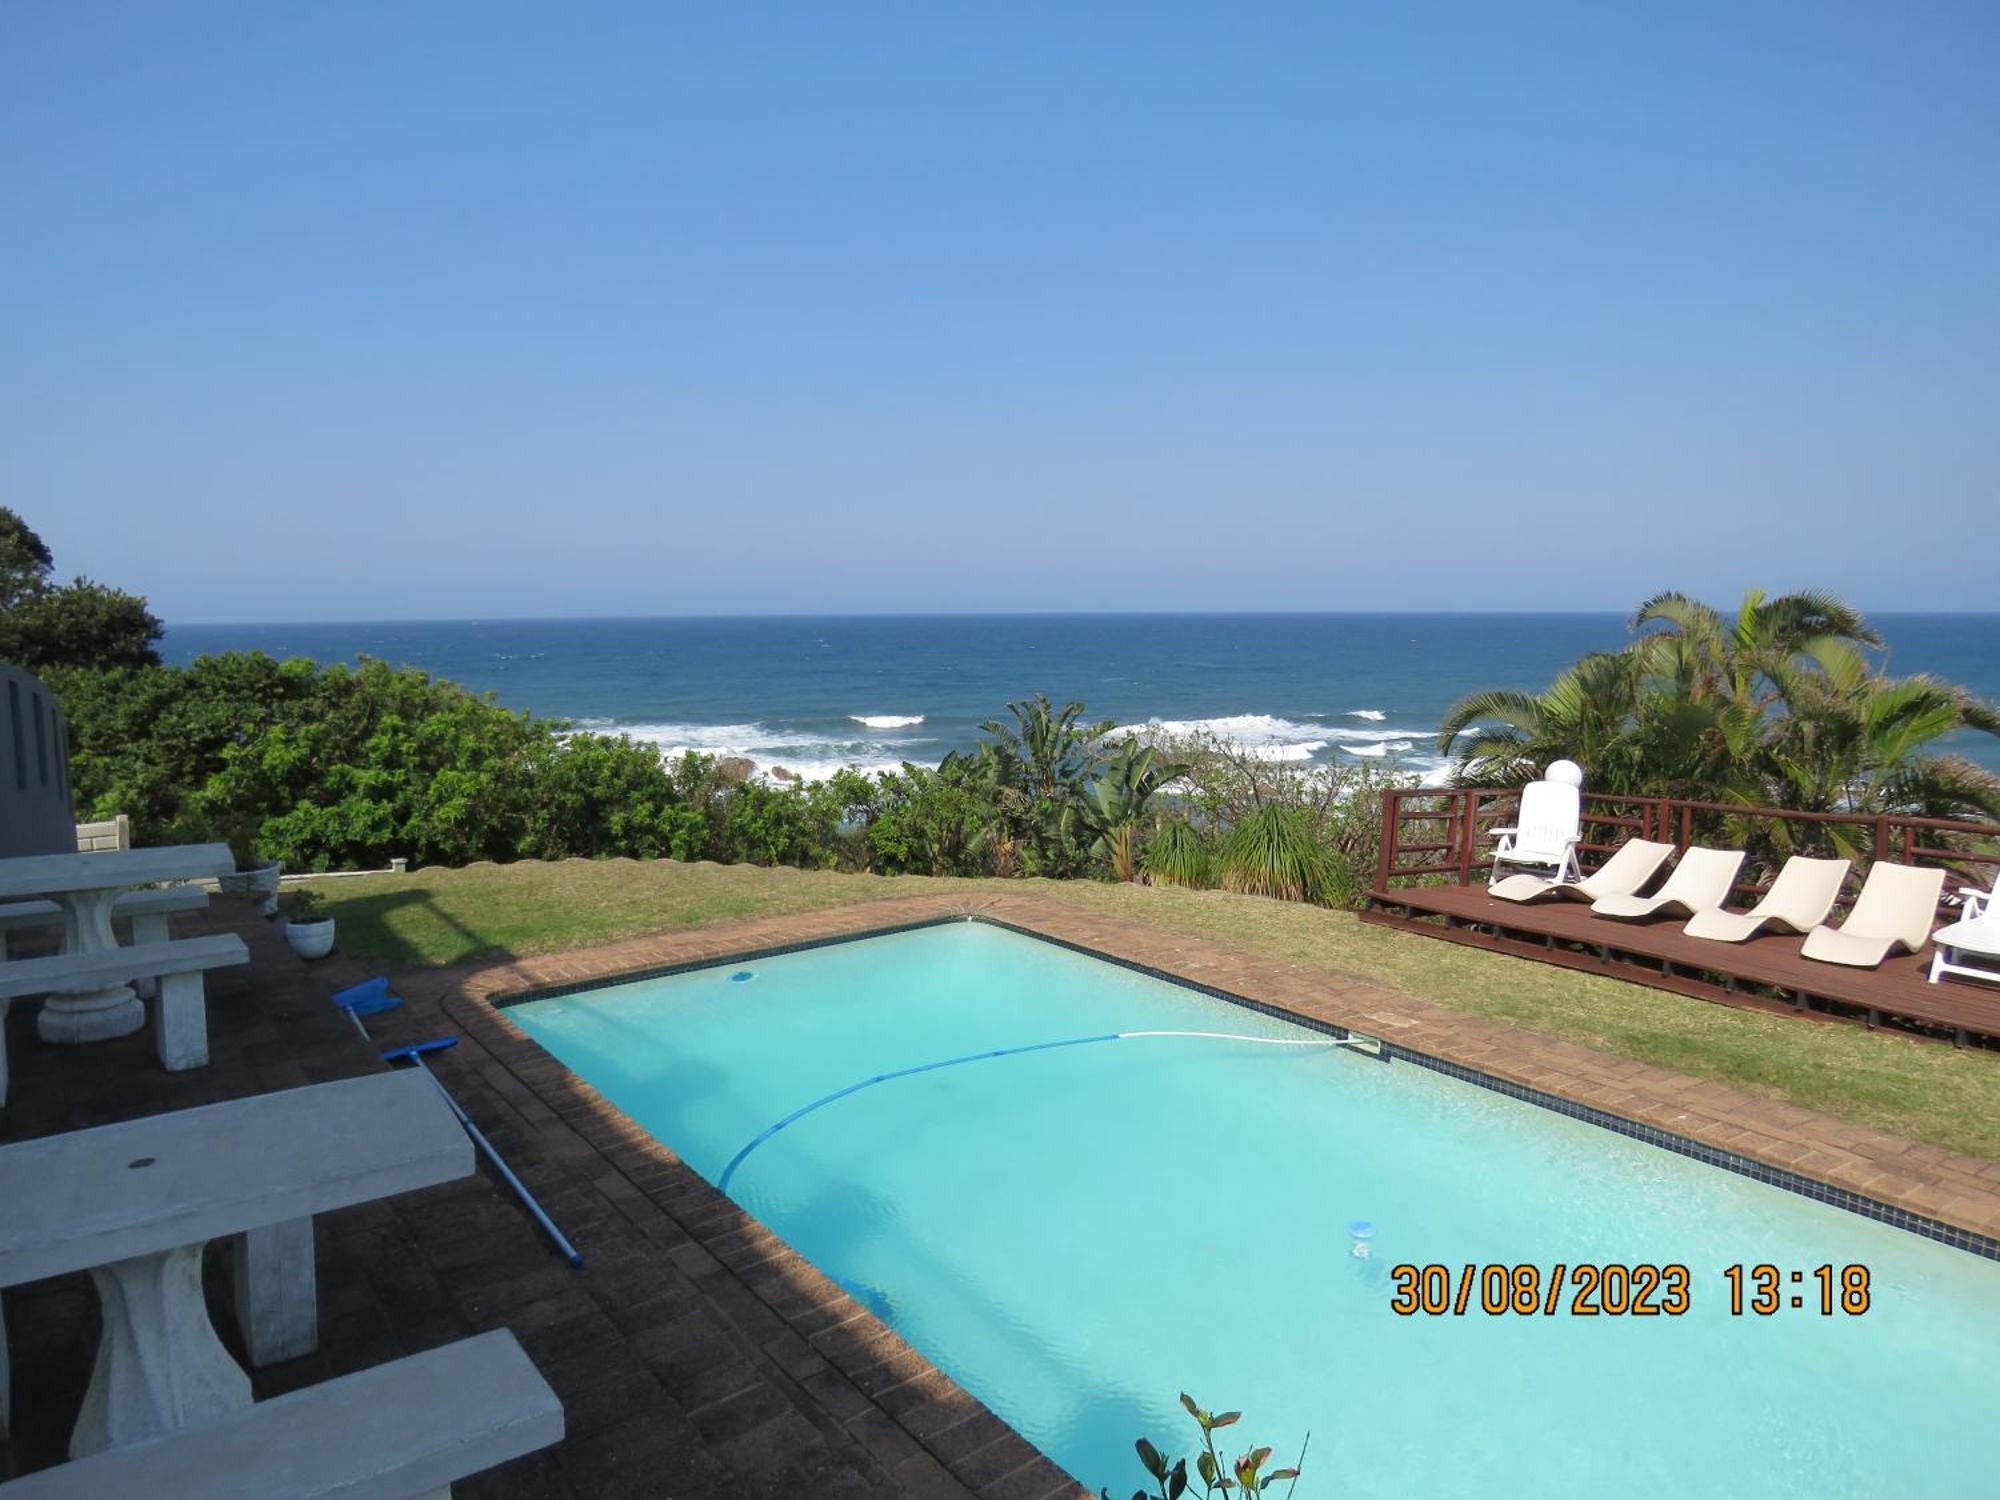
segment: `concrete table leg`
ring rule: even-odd
[[[140,1029],[145,1023],[145,1010],[130,985],[123,984],[90,991],[50,993],[37,1020],[40,1038],[52,1044],[75,1044],[124,1036]],[[63,953],[92,953],[114,951],[117,945],[109,918],[118,890],[63,893],[64,926]]]
[[[102,1309],[103,1330],[95,1367],[70,1444],[71,1458],[155,1437],[252,1404],[249,1376],[231,1359],[209,1321],[201,1289],[202,1245],[192,1244],[91,1269]]]
[[[234,1243],[234,1295],[236,1312],[251,1364],[257,1368],[307,1354],[317,1347],[316,1277],[312,1218],[308,1217],[264,1227],[236,1236]]]
[[[178,1071],[207,1065],[209,1058],[205,1013],[205,976],[199,971],[160,976],[155,1003],[155,1040],[158,1057],[166,1071]]]
[[[135,946],[168,941],[172,938],[168,916],[163,913],[149,912],[134,917],[131,922],[132,941]],[[143,1000],[154,1000],[158,994],[160,981],[156,978],[141,978],[131,982],[136,993]]]

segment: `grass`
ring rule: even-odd
[[[948,880],[661,862],[571,860],[345,879],[321,884],[347,953],[403,963],[446,964],[482,957],[544,954],[740,918],[805,911],[890,896],[981,889],[1021,892],[1206,938],[1302,968],[1361,976],[1438,1005],[1489,1017],[1987,1160],[2000,1161],[2000,1055],[1834,1024],[1820,1025],[1738,1010],[1607,979],[1366,926],[1349,914],[1228,893],[1083,882]]]

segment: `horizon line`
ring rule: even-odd
[[[307,628],[346,626],[496,625],[631,623],[713,623],[795,621],[1035,619],[1162,619],[1483,618],[1498,617],[1555,619],[1630,618],[1628,609],[1543,610],[1490,608],[1411,610],[1362,609],[1342,610],[1029,610],[884,611],[688,614],[467,615],[457,616],[320,618],[316,619],[163,621],[163,631],[194,629]],[[1892,609],[1863,611],[1870,617],[2000,618],[2000,610]]]

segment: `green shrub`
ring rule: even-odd
[[[278,902],[280,912],[287,921],[300,924],[317,922],[325,919],[326,915],[324,898],[320,892],[310,889],[297,887],[284,891],[280,896]]]
[[[1163,823],[1146,851],[1144,866],[1148,884],[1201,889],[1214,884],[1213,857],[1208,843],[1198,831],[1185,821],[1173,818]]]
[[[1221,851],[1221,885],[1229,891],[1325,905],[1334,875],[1324,846],[1318,842],[1304,813],[1272,802],[1257,807],[1225,835]]]

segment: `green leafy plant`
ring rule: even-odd
[[[2000,815],[2000,780],[1955,757],[1934,754],[1936,741],[1961,729],[2000,734],[2000,710],[1963,689],[1927,676],[1891,678],[1865,654],[1883,640],[1853,606],[1829,595],[1811,592],[1770,597],[1753,589],[1731,616],[1679,593],[1660,594],[1642,604],[1629,622],[1636,637],[1621,651],[1592,653],[1566,669],[1539,694],[1490,689],[1461,699],[1445,716],[1437,747],[1456,756],[1460,784],[1517,785],[1536,778],[1550,759],[1569,758],[1584,766],[1589,789],[1612,794],[1674,796],[1709,802],[1957,816]]]
[[[1156,1487],[1151,1493],[1143,1489],[1134,1491],[1132,1500],[1178,1500],[1186,1494],[1256,1496],[1276,1493],[1276,1485],[1285,1485],[1284,1495],[1289,1498],[1302,1471],[1311,1433],[1303,1440],[1297,1461],[1275,1469],[1265,1469],[1275,1450],[1268,1446],[1253,1446],[1226,1464],[1214,1434],[1239,1422],[1242,1414],[1235,1411],[1212,1413],[1198,1406],[1190,1396],[1182,1392],[1180,1402],[1200,1428],[1202,1444],[1191,1460],[1183,1456],[1170,1463],[1160,1449],[1143,1436],[1134,1444],[1140,1461]],[[1099,1491],[1103,1500],[1110,1500],[1108,1489]]]
[[[1129,737],[1104,763],[1088,794],[1077,799],[1077,816],[1085,831],[1092,836],[1091,854],[1105,860],[1114,879],[1129,883],[1137,879],[1139,862],[1138,833],[1148,802],[1161,788],[1179,776],[1186,767],[1167,761],[1156,748]]]
[[[990,719],[980,727],[987,738],[970,764],[977,785],[994,811],[984,843],[1006,846],[1024,873],[1062,878],[1083,873],[1086,851],[1078,838],[1080,811],[1099,763],[1105,758],[1104,737],[1114,727],[1112,721],[1083,722],[1084,703],[1073,701],[1058,708],[1043,694],[1007,704],[1013,723]]]
[[[1199,831],[1183,819],[1171,818],[1162,822],[1146,851],[1144,865],[1147,880],[1152,885],[1203,888],[1213,884],[1213,859],[1210,847]]]
[[[1629,623],[1636,636],[1623,650],[1591,654],[1564,670],[1539,694],[1492,689],[1462,698],[1444,717],[1438,748],[1458,757],[1454,778],[1462,785],[1521,785],[1558,757],[1583,766],[1588,790],[1615,796],[1666,796],[1724,805],[1785,807],[1803,811],[1971,818],[2000,816],[2000,779],[1938,746],[1944,737],[1966,730],[2000,735],[2000,708],[1955,685],[1923,674],[1896,679],[1867,654],[1884,642],[1858,611],[1831,595],[1809,592],[1770,597],[1753,589],[1731,615],[1675,592],[1642,603]],[[1753,878],[1795,853],[1884,858],[1862,830],[1828,825],[1809,832],[1703,810],[1687,830],[1697,840],[1719,839],[1747,849]]]
[[[279,899],[279,911],[288,922],[303,924],[325,920],[326,915],[324,898],[318,891],[305,888],[293,888],[282,893]]]
[[[1324,905],[1332,883],[1332,869],[1325,849],[1318,841],[1301,811],[1272,802],[1259,806],[1226,834],[1221,851],[1221,883],[1227,891]]]

